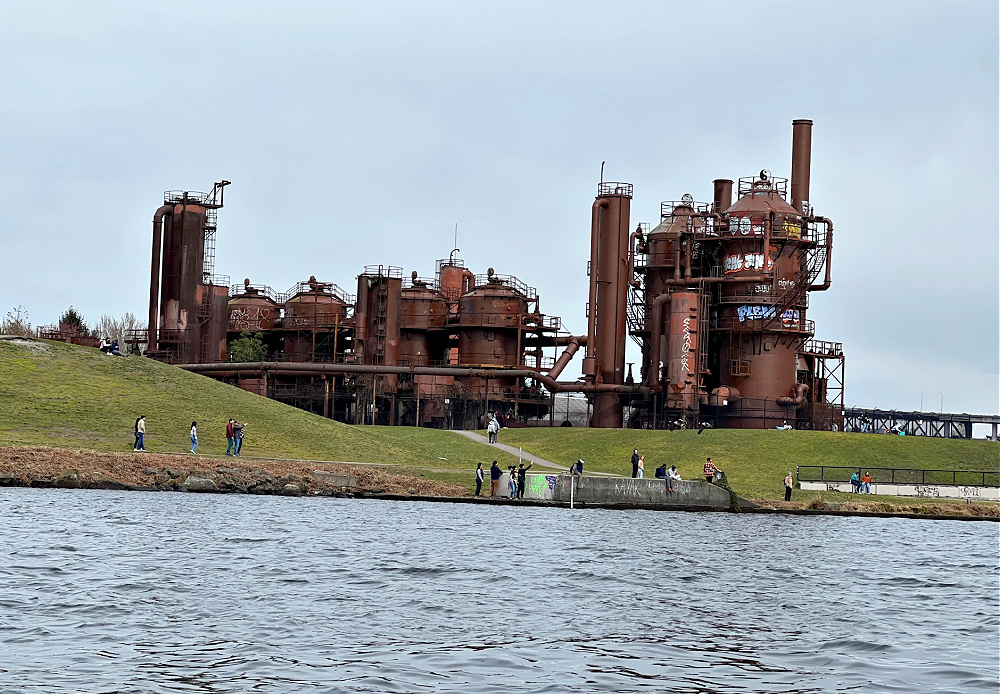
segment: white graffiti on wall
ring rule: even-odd
[[[940,497],[940,491],[937,486],[926,486],[916,485],[915,487],[916,495],[920,497]]]
[[[752,253],[736,254],[725,256],[723,260],[723,270],[725,274],[729,274],[742,271],[759,271],[764,268],[765,260],[765,254],[754,252]],[[773,267],[773,261],[768,257],[766,259],[768,271]]]
[[[233,330],[249,330],[252,322],[256,328],[269,328],[273,323],[275,311],[266,307],[252,307],[248,306],[244,307],[237,306],[230,309],[229,319]]]
[[[961,486],[959,489],[960,495],[963,497],[981,497],[981,490],[979,487]]]
[[[692,342],[690,324],[691,320],[690,317],[685,317],[682,324],[682,343],[681,370],[684,375],[690,373],[689,358]]]
[[[749,217],[731,217],[729,227],[731,235],[739,235],[746,236],[750,235],[759,236],[763,234],[763,222],[754,220]]]

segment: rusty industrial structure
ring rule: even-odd
[[[572,335],[558,318],[541,313],[537,291],[511,275],[475,274],[454,254],[437,261],[433,278],[387,265],[367,266],[357,278],[356,294],[312,277],[282,292],[248,281],[230,287],[229,279],[213,275],[216,217],[227,181],[217,182],[210,193],[168,192],[154,217],[148,330],[129,339],[149,356],[232,382],[241,387],[344,422],[467,428],[483,426],[487,413],[497,413],[510,424],[555,423],[551,405],[555,392],[586,393],[591,427],[669,428],[702,426],[765,428],[784,424],[826,430],[843,428],[843,354],[840,343],[818,341],[807,313],[811,293],[831,287],[833,221],[814,213],[809,194],[812,121],[793,122],[791,181],[763,171],[752,177],[714,180],[712,202],[697,202],[689,195],[662,204],[657,225],[630,224],[632,184],[601,182],[592,208],[586,334]],[[227,344],[247,331],[261,336],[267,357],[254,363],[227,362]],[[642,349],[638,379],[626,363],[626,341],[631,337]],[[582,348],[582,377],[576,381],[558,381],[566,366]]]

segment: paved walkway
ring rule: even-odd
[[[494,447],[516,457],[520,455],[524,459],[529,460],[539,467],[546,467],[564,472],[568,472],[569,468],[565,466],[548,461],[512,446],[500,443],[490,444],[487,437],[473,431],[459,430],[451,430],[456,434],[464,436],[474,441]]]
[[[517,457],[519,455],[524,459],[528,460],[540,467],[545,467],[563,472],[569,472],[569,467],[549,461],[538,457],[526,451],[502,443],[490,444],[487,437],[473,431],[459,430],[451,430],[453,433],[458,434],[485,445],[491,446]],[[617,476],[610,473],[596,472],[589,472],[590,475],[608,476],[612,477]]]

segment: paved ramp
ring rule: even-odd
[[[545,467],[563,472],[569,472],[569,467],[549,461],[534,455],[529,452],[522,449],[501,443],[490,444],[487,437],[473,431],[459,430],[451,430],[453,433],[464,436],[472,440],[498,449],[516,457],[520,455],[524,459],[531,462],[536,466]],[[602,476],[615,476],[608,473],[596,472],[586,473],[588,474]]]

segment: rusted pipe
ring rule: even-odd
[[[690,279],[692,276],[692,266],[693,244],[693,237],[689,236],[687,241],[684,277]]]
[[[164,204],[156,210],[152,221],[153,225],[152,255],[151,266],[149,313],[147,329],[147,351],[157,350],[157,340],[159,309],[159,292],[162,245],[162,235],[163,217],[173,213],[173,205]]]
[[[773,267],[770,256],[770,243],[772,232],[772,227],[775,216],[773,210],[764,221],[763,240],[763,273],[766,277],[772,275],[771,268]]]
[[[681,274],[681,260],[680,241],[680,237],[678,234],[677,241],[677,246],[674,255],[674,274],[673,281],[679,281],[682,279]]]
[[[547,375],[549,378],[556,379],[561,373],[571,360],[580,347],[580,337],[570,337],[570,341],[562,354],[554,364],[552,368],[548,370]]]
[[[270,376],[291,377],[313,374],[383,374],[473,377],[494,379],[502,377],[531,378],[543,384],[552,392],[560,391],[573,392],[606,392],[637,393],[646,392],[645,388],[632,385],[600,384],[573,382],[559,382],[547,375],[532,369],[511,369],[503,368],[493,369],[477,367],[412,367],[354,364],[259,362],[237,363],[184,364],[179,367],[194,373],[206,374],[218,377],[256,377],[267,372]]]
[[[784,396],[776,398],[776,404],[787,406],[790,405],[800,405],[805,403],[809,389],[808,384],[797,384],[792,388],[793,396]]]
[[[641,283],[635,277],[635,261],[636,247],[635,240],[639,238],[640,242],[643,238],[641,225],[629,236],[628,277],[628,281],[631,286],[638,289],[641,288]]]
[[[809,198],[811,155],[811,136],[813,121],[806,119],[793,120],[792,162],[791,171],[791,205],[802,214],[806,212],[804,207]]]
[[[471,270],[467,269],[462,269],[462,293],[466,293],[475,287],[475,277]]]
[[[660,373],[661,347],[663,327],[663,304],[669,300],[671,294],[667,293],[658,295],[651,304],[651,320],[650,357],[650,368],[647,374],[647,381],[651,392],[656,393],[662,392],[662,387],[660,383]]]
[[[596,341],[596,314],[600,226],[600,208],[609,206],[607,199],[597,198],[592,206],[591,249],[589,275],[588,326],[584,366],[583,371],[586,376],[596,376],[597,370],[594,358]]]
[[[811,220],[824,224],[827,229],[827,254],[825,262],[825,277],[823,283],[818,285],[811,285],[807,291],[825,291],[831,286],[832,276],[833,231],[834,233],[833,222],[829,218],[823,217],[815,217]]]

